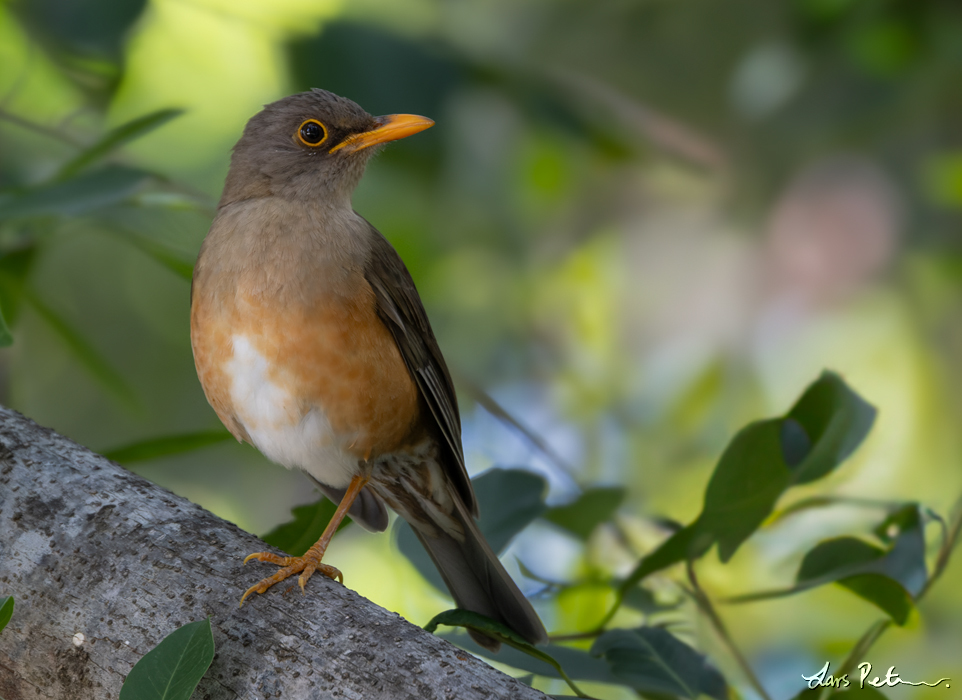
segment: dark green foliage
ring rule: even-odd
[[[0,307],[0,347],[5,347],[11,345],[13,341],[13,337],[5,320],[2,311],[2,307]]]
[[[83,335],[58,313],[30,291],[25,289],[24,297],[31,307],[63,341],[83,367],[107,389],[129,405],[134,405],[136,400],[127,382],[102,355]]]
[[[618,585],[619,602],[652,615],[675,607],[658,604],[651,592],[636,586],[647,575],[681,561],[698,559],[716,542],[724,562],[773,512],[776,501],[791,486],[816,480],[834,471],[866,437],[876,412],[833,373],[825,372],[782,418],[756,422],[739,432],[725,451],[707,487],[703,512],[692,524],[677,531],[657,549],[641,561],[629,579]],[[701,655],[662,627],[605,630],[617,606],[599,627],[591,653],[554,644],[538,651],[509,641],[513,633],[480,616],[457,610],[438,615],[427,627],[432,630],[442,623],[483,630],[514,648],[491,658],[540,676],[627,685],[643,695],[697,699],[706,696],[725,700],[729,693],[725,678]],[[803,558],[794,587],[788,590],[745,595],[731,602],[744,602],[795,593],[833,582],[879,607],[898,624],[904,624],[929,580],[926,568],[923,510],[916,504],[905,504],[891,511],[873,531],[881,546],[853,537],[837,537],[820,543]],[[600,523],[610,520],[625,494],[621,489],[589,489],[572,504],[543,510],[543,484],[524,472],[493,470],[476,481],[482,505],[496,504],[495,518],[487,524],[502,546],[538,514],[584,540]],[[484,656],[493,656],[460,634],[456,642]],[[696,590],[695,598],[706,604],[705,593]],[[551,584],[549,588],[561,590],[567,586]],[[605,659],[603,667],[592,656]]]
[[[167,436],[140,441],[109,450],[103,453],[105,457],[119,463],[130,463],[185,453],[234,439],[232,435],[226,430],[217,430],[177,435]]]
[[[14,610],[14,600],[13,596],[7,596],[3,597],[0,597],[0,633],[6,626],[12,617]]]
[[[586,540],[598,525],[610,520],[625,498],[625,489],[620,487],[599,487],[587,490],[571,503],[550,508],[544,515],[544,519],[562,528],[582,540]]]
[[[896,624],[904,625],[914,605],[914,599],[922,593],[929,579],[925,559],[924,526],[920,507],[916,504],[906,504],[887,517],[873,532],[884,545],[880,546],[855,537],[845,536],[822,541],[804,556],[796,576],[796,585],[788,589],[756,593],[738,597],[731,602],[747,602],[795,594],[827,583],[836,583],[877,606],[889,615]]]
[[[65,52],[82,56],[118,57],[125,34],[141,13],[146,4],[146,0],[55,0],[18,0],[12,6],[33,29],[59,52]]]
[[[122,686],[119,700],[189,700],[199,682],[206,672],[214,657],[214,642],[209,618],[182,626],[169,634],[159,644],[136,663]]]
[[[23,292],[26,280],[36,258],[36,247],[30,244],[0,254],[0,305],[8,323],[14,325],[17,320],[23,299]]]
[[[549,644],[538,648],[560,665],[568,676],[575,681],[584,681],[620,684],[606,660],[590,654],[584,650],[558,644]],[[557,667],[546,661],[510,646],[504,647],[495,654],[477,644],[466,634],[458,632],[449,632],[440,635],[474,654],[547,678],[564,679]]]
[[[728,561],[742,544],[772,512],[778,499],[791,485],[807,483],[826,475],[839,466],[866,436],[874,420],[875,410],[850,389],[838,375],[826,371],[820,379],[810,386],[785,417],[756,422],[739,432],[723,453],[707,488],[702,513],[695,522],[674,534],[654,552],[643,559],[624,585],[623,591],[635,585],[649,574],[684,560],[700,558],[716,542],[721,560]]]
[[[478,613],[460,609],[455,609],[443,612],[435,616],[425,627],[426,631],[433,633],[439,625],[456,626],[475,630],[493,638],[508,646],[518,650],[552,667],[568,684],[576,693],[578,697],[586,697],[574,683],[558,662],[547,653],[533,646],[504,625]]]
[[[841,537],[822,542],[805,555],[796,578],[800,589],[831,582],[835,582],[876,605],[892,617],[897,624],[904,625],[913,606],[913,598],[923,590],[927,580],[924,533],[918,505],[910,504],[890,516],[875,531],[890,546],[881,548],[854,537]]]
[[[547,483],[541,477],[524,469],[490,469],[472,481],[480,509],[479,527],[494,552],[499,553],[505,549],[514,537],[545,511],[544,497],[547,491]]]
[[[143,116],[130,121],[107,132],[96,142],[83,150],[61,168],[57,176],[57,180],[66,180],[104,158],[124,145],[151,132],[182,114],[182,110],[172,109],[164,109]]]
[[[108,165],[97,170],[82,171],[66,179],[54,181],[12,192],[0,192],[0,220],[48,216],[72,216],[90,213],[124,201],[140,189],[152,175],[142,170],[116,165]]]

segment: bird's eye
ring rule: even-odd
[[[302,144],[312,147],[319,146],[327,137],[327,130],[318,120],[310,119],[303,122],[298,129],[297,136]]]

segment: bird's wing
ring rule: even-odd
[[[412,278],[397,252],[376,228],[368,224],[372,232],[372,251],[365,270],[365,277],[376,294],[378,315],[392,333],[402,356],[430,410],[440,430],[452,459],[445,461],[446,472],[455,485],[469,511],[477,517],[478,505],[465,467],[462,447],[460,418],[453,383]]]

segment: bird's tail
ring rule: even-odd
[[[533,645],[547,640],[545,628],[531,605],[510,577],[482,535],[474,519],[467,511],[460,498],[454,497],[455,507],[452,515],[459,523],[464,534],[463,540],[455,537],[441,528],[431,528],[431,532],[422,531],[412,523],[412,527],[437,567],[458,607],[485,615],[504,624]],[[469,629],[472,637],[478,644],[497,652],[501,643],[488,636]]]

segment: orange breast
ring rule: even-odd
[[[221,295],[219,301],[196,290],[191,312],[191,337],[198,374],[207,398],[223,422],[237,438],[257,443],[257,436],[271,430],[272,440],[285,439],[283,431],[320,415],[337,445],[318,445],[318,449],[334,447],[361,460],[397,451],[419,437],[419,393],[391,334],[376,314],[372,289],[363,281],[352,298],[337,297],[291,308],[280,307],[271,300],[238,289],[234,295]],[[268,456],[285,464],[284,457]]]

